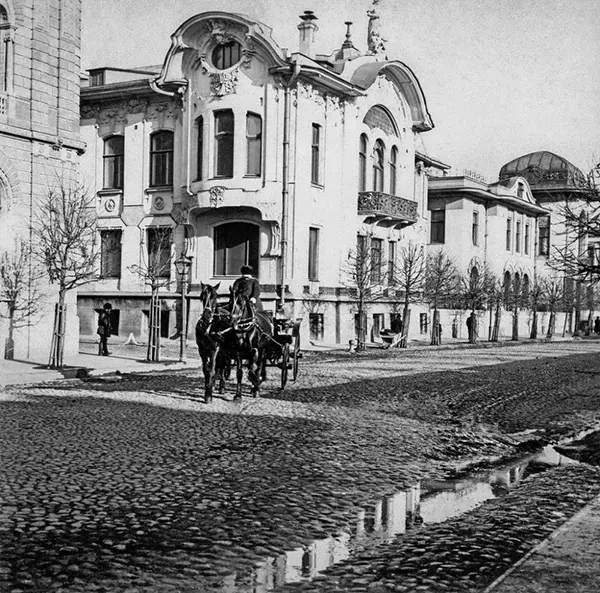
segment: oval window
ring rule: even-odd
[[[230,68],[239,62],[241,57],[241,45],[236,41],[232,41],[219,45],[213,50],[212,59],[213,66],[217,69],[222,70]]]

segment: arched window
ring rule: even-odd
[[[362,134],[360,138],[359,149],[359,191],[363,192],[366,191],[367,165],[367,144],[368,142],[366,134]]]
[[[13,59],[13,53],[12,32],[9,14],[5,6],[0,4],[0,37],[2,37],[0,40],[0,92],[5,93],[11,91],[12,81]],[[3,104],[0,114],[4,113],[5,108]]]
[[[174,136],[173,132],[169,131],[159,131],[151,134],[150,159],[150,185],[154,187],[159,186],[172,186],[173,182],[173,158]]]
[[[259,253],[259,227],[253,224],[241,222],[232,222],[217,226],[214,230],[214,276],[231,276],[238,275],[242,265],[251,265],[258,275]]]
[[[234,158],[234,116],[232,110],[223,110],[214,112],[215,122],[215,176],[229,178],[233,177]]]
[[[384,146],[381,140],[377,140],[373,152],[373,191],[383,192],[384,186],[384,164],[385,160],[384,157],[385,151]]]
[[[521,279],[519,273],[515,273],[513,281],[513,306],[520,306],[520,300],[522,295],[521,292]]]
[[[478,291],[479,279],[479,271],[477,267],[473,266],[470,272],[470,277],[469,281],[470,285],[470,292],[474,292]]]
[[[112,136],[104,140],[103,161],[103,187],[106,189],[122,189],[124,181],[124,136]]]
[[[199,116],[196,120],[197,145],[196,172],[196,179],[199,180],[203,179],[203,161],[204,139],[203,137],[204,133],[203,117]]]
[[[241,45],[236,41],[229,41],[229,42],[219,45],[213,50],[212,59],[213,66],[217,69],[222,70],[230,68],[239,62],[241,58]]]
[[[390,153],[389,169],[390,173],[390,182],[389,180],[390,188],[390,194],[396,195],[397,185],[397,168],[398,148],[395,146],[393,146]]]
[[[262,119],[258,114],[248,113],[246,117],[246,131],[247,153],[247,167],[246,174],[249,176],[261,176],[262,152]]]
[[[507,308],[510,306],[510,302],[511,280],[511,276],[510,272],[506,271],[504,275],[503,288],[503,297],[504,303]]]

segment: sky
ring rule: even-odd
[[[600,160],[600,2],[590,0],[381,0],[379,5],[388,58],[402,61],[413,70],[423,90],[436,128],[422,135],[427,154],[456,168],[476,171],[494,182],[502,165],[521,155],[545,149],[562,156],[586,172]],[[370,0],[229,0],[225,5],[205,0],[83,0],[82,33],[82,68],[127,67],[161,64],[170,46],[170,35],[188,18],[202,12],[218,9],[245,14],[270,26],[276,43],[297,52],[299,15],[306,10],[314,10],[319,28],[315,40],[316,53],[328,54],[342,45],[346,28],[343,21],[352,21],[352,40],[356,48],[365,51]]]

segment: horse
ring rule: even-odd
[[[252,386],[251,392],[254,397],[260,396],[260,383],[265,378],[266,370],[266,351],[269,341],[273,339],[274,328],[270,318],[262,311],[255,311],[247,297],[240,292],[236,293],[231,292],[231,327],[235,334],[235,345],[231,352],[236,360],[236,374],[237,382],[235,399],[239,400],[242,396],[241,388],[243,375],[243,360],[248,360],[248,376]]]
[[[233,345],[233,340],[228,340],[231,331],[229,311],[219,306],[217,301],[218,297],[217,291],[220,283],[215,286],[201,283],[200,300],[203,306],[203,312],[195,327],[196,342],[202,362],[205,384],[205,403],[210,403],[212,399],[215,379],[219,378],[219,393],[224,393],[225,379],[229,374],[231,366],[231,356],[228,345]]]

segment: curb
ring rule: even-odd
[[[600,501],[600,495],[598,495],[591,500],[581,509],[553,532],[546,538],[530,550],[511,567],[488,586],[482,593],[492,593],[494,589],[520,568],[524,564],[535,554],[549,545],[555,539],[560,535],[570,529],[572,525],[588,512],[589,508],[598,501]]]

